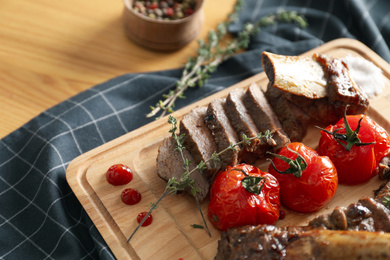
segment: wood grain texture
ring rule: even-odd
[[[0,139],[43,111],[72,96],[95,85],[122,74],[162,70],[181,67],[189,57],[196,54],[197,43],[196,39],[184,48],[174,52],[157,52],[148,50],[135,44],[125,36],[122,23],[122,13],[124,6],[122,1],[94,0],[96,1],[80,0],[57,1],[43,0],[30,1],[26,0],[2,0],[0,11],[0,126]],[[198,38],[205,38],[209,30],[225,19],[228,13],[232,10],[235,0],[210,0],[205,2],[204,8],[205,14],[205,23]]]
[[[148,210],[148,204],[156,201],[163,192],[165,187],[165,182],[157,177],[156,170],[156,158],[159,145],[163,138],[169,135],[168,131],[170,127],[165,117],[138,129],[76,158],[69,166],[67,170],[67,180],[72,189],[86,210],[107,243],[118,259],[152,259],[158,256],[159,259],[213,259],[217,250],[217,243],[220,237],[219,232],[211,227],[212,236],[208,237],[204,230],[191,228],[191,224],[202,224],[201,218],[194,201],[190,196],[183,194],[166,197],[158,208],[153,214],[155,222],[151,226],[140,229],[130,243],[126,245],[126,239],[132,232],[136,226],[135,217],[139,212]],[[373,190],[378,188],[381,182],[378,178],[373,178],[366,184],[355,186],[348,186],[340,185],[334,198],[325,208],[315,214],[298,214],[286,210],[286,218],[278,222],[277,225],[304,225],[316,215],[329,212],[336,206],[346,206],[364,196],[373,196]],[[381,68],[388,83],[390,77],[390,65],[369,49],[358,41],[347,39],[341,39],[326,44],[305,54],[310,56],[315,52],[325,53],[335,57],[343,57],[347,55],[359,56],[371,61]],[[253,81],[264,87],[269,81],[264,73],[261,73],[178,111],[173,114],[179,120],[194,107],[206,105],[216,98],[226,97],[230,90],[234,88],[247,88]],[[387,83],[384,93],[370,101],[369,115],[390,132],[390,114],[386,108],[390,103],[390,87]],[[125,163],[134,171],[135,175],[133,182],[123,187],[116,187],[109,185],[105,179],[105,171],[114,163]],[[120,202],[120,192],[127,187],[138,188],[144,196],[140,204],[130,207]],[[311,126],[303,142],[311,147],[316,148],[320,134],[318,129]],[[207,200],[202,204],[203,212],[207,212]],[[265,162],[259,162],[259,167],[265,167]]]

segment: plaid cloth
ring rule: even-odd
[[[0,259],[114,259],[110,250],[68,185],[65,176],[67,166],[77,156],[152,121],[144,116],[150,111],[149,106],[154,104],[160,99],[162,94],[175,87],[175,81],[181,76],[181,69],[144,74],[127,74],[93,87],[67,100],[44,112],[0,141]],[[186,93],[187,98],[179,101],[176,108],[182,107],[256,74],[261,72],[260,53],[265,50],[282,54],[296,55],[336,38],[347,37],[357,39],[369,46],[385,60],[390,61],[390,54],[388,46],[390,39],[390,0],[333,0],[323,1],[301,0],[246,0],[244,8],[240,14],[241,22],[230,26],[231,33],[238,33],[246,21],[253,22],[264,16],[280,10],[295,10],[307,18],[310,27],[303,29],[293,24],[281,24],[262,29],[253,39],[248,51],[232,58],[223,64],[203,88],[192,89]]]

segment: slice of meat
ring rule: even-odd
[[[244,104],[244,100],[245,90],[238,88],[231,91],[226,99],[225,109],[230,120],[240,140],[243,140],[243,135],[245,135],[249,138],[252,138],[258,136],[259,132],[249,112]],[[260,157],[264,156],[268,146],[264,140],[255,138],[249,143],[251,144],[244,143],[245,150],[251,153],[255,153]]]
[[[273,87],[269,83],[265,95],[268,101],[279,120],[282,125],[282,127],[292,142],[301,141],[306,134],[308,124],[311,120],[310,117],[297,106],[286,98],[285,94],[283,91]]]
[[[229,230],[223,234],[218,246],[218,252],[215,260],[262,259],[262,260],[275,259],[319,259],[323,260],[344,259],[389,259],[390,253],[387,246],[390,242],[390,234],[364,231],[341,231],[318,229],[313,229],[301,227],[278,227],[266,225],[261,225],[257,226],[248,226]]]
[[[248,89],[245,95],[244,100],[245,105],[252,117],[254,122],[257,127],[258,131],[264,133],[268,130],[273,132],[273,135],[268,142],[270,146],[275,152],[286,145],[290,141],[287,135],[284,131],[276,115],[272,109],[260,87],[256,83],[252,83]]]
[[[346,64],[340,59],[334,58],[321,54],[315,54],[313,57],[321,63],[326,73],[327,81],[327,96],[330,103],[333,107],[335,113],[338,118],[342,118],[343,117],[346,106],[349,105],[347,113],[350,114],[360,114],[365,112],[368,108],[369,102],[366,94],[356,83],[351,77]]]
[[[157,173],[159,177],[167,181],[173,177],[179,180],[185,171],[183,158],[191,161],[190,168],[191,172],[196,166],[193,158],[189,152],[185,148],[183,151],[183,157],[177,149],[177,145],[175,141],[172,137],[166,137],[162,142],[158,150],[157,163]],[[196,170],[189,176],[196,181],[195,185],[200,188],[200,192],[197,195],[198,200],[201,201],[205,199],[208,193],[210,188],[210,184],[208,178],[197,170]],[[189,190],[186,192],[190,192]]]
[[[226,113],[225,108],[226,99],[219,98],[212,101],[209,105],[207,111],[207,115],[205,118],[205,123],[209,129],[212,135],[217,146],[217,151],[220,152],[224,150],[232,144],[235,144],[239,142],[239,139],[235,131],[228,118]],[[228,165],[233,166],[239,163],[239,159],[241,151],[241,148],[236,146],[234,150],[228,150],[220,155],[221,165],[221,170],[224,170]]]
[[[184,134],[184,145],[188,150],[193,157],[196,164],[199,164],[202,160],[205,164],[207,173],[210,176],[219,171],[220,167],[220,163],[212,159],[213,153],[217,151],[217,146],[210,131],[206,125],[204,121],[207,114],[207,107],[196,107],[183,117],[180,123],[180,134]]]

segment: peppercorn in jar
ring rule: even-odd
[[[184,18],[189,16],[194,13],[196,5],[196,0],[147,0],[143,1],[133,1],[133,9],[137,12],[152,19],[163,20],[175,20]]]

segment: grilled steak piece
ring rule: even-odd
[[[263,52],[261,58],[263,67],[269,80],[271,86],[282,91],[280,95],[284,95],[286,99],[293,103],[309,116],[313,122],[324,125],[333,124],[343,117],[346,106],[349,105],[347,114],[360,114],[365,112],[368,107],[368,98],[364,91],[356,83],[352,78],[346,64],[341,59],[333,58],[320,54],[315,54],[311,57],[291,56],[278,55],[270,53]]]
[[[252,83],[248,89],[245,95],[244,99],[244,103],[252,117],[254,122],[257,127],[258,131],[264,133],[268,130],[273,132],[273,136],[267,141],[270,146],[275,152],[286,145],[290,141],[287,135],[284,131],[278,119],[267,100],[263,92],[260,88],[256,83]]]
[[[254,122],[249,112],[244,103],[245,90],[239,88],[237,89],[233,89],[229,94],[226,100],[225,109],[227,113],[228,117],[240,139],[243,140],[243,135],[245,135],[249,138],[258,137],[259,131]],[[260,157],[264,156],[268,146],[264,140],[260,140],[256,138],[249,143],[251,144],[244,143],[244,148],[250,153],[255,153]]]
[[[347,111],[348,114],[360,114],[366,112],[369,102],[366,94],[356,83],[351,77],[346,64],[341,59],[331,58],[325,55],[319,54],[315,54],[313,57],[321,63],[327,76],[327,95],[329,103],[333,108],[337,118],[338,119],[343,117],[346,105],[350,104]]]
[[[205,162],[210,159],[215,151],[217,151],[217,146],[210,131],[206,125],[204,119],[207,114],[207,107],[196,107],[183,117],[180,123],[180,134],[184,134],[184,145],[188,150],[193,157],[196,165],[200,163],[201,161]],[[212,160],[206,163],[207,173],[210,177],[212,175],[220,169],[220,163]]]
[[[215,258],[217,260],[262,259],[262,260],[281,259],[319,259],[323,260],[344,259],[389,259],[390,253],[387,246],[390,242],[390,234],[386,233],[382,233],[362,231],[339,231],[319,229],[313,229],[302,227],[278,227],[266,225],[261,225],[257,226],[248,226],[229,230],[223,234],[218,246],[218,252]]]
[[[292,142],[301,141],[306,134],[307,128],[310,121],[310,117],[297,106],[286,98],[285,93],[269,84],[265,93],[267,99],[273,110],[277,116],[284,130]]]
[[[374,232],[377,231],[390,232],[390,210],[386,208],[383,204],[371,198],[365,197],[347,207],[336,207],[333,213],[321,215],[309,222],[309,226],[318,227],[334,230],[361,230]]]
[[[238,136],[230,122],[228,118],[226,113],[225,108],[226,99],[219,98],[212,101],[209,105],[207,111],[207,115],[204,120],[212,135],[214,139],[217,146],[217,151],[219,152],[225,149],[231,145],[229,144],[236,144],[239,140]],[[228,165],[233,166],[239,163],[239,159],[241,151],[241,148],[236,146],[235,149],[237,150],[229,150],[225,152],[220,155],[221,165],[221,170],[224,170]]]
[[[180,152],[176,149],[177,145],[175,141],[172,137],[168,137],[163,140],[158,150],[157,163],[157,172],[158,176],[166,181],[173,177],[179,179],[185,171],[184,166],[185,164],[181,156]],[[199,187],[201,192],[197,193],[197,197],[200,202],[205,199],[208,194],[210,188],[210,184],[208,178],[197,170],[191,174],[191,178],[196,181],[196,186]],[[196,165],[193,158],[189,152],[185,148],[183,151],[184,158],[189,160],[191,162],[190,167],[190,171],[194,169]]]

